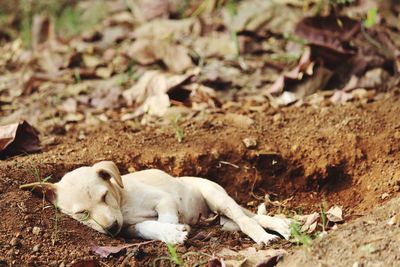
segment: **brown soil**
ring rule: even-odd
[[[241,204],[254,209],[267,192],[277,200],[290,198],[288,211],[317,211],[324,200],[330,205],[337,204],[343,207],[347,226],[340,226],[336,232],[351,233],[353,223],[360,224],[358,217],[369,213],[372,208],[383,205],[388,200],[398,195],[400,183],[400,101],[398,93],[393,92],[372,103],[353,102],[343,105],[320,107],[291,107],[259,113],[214,113],[197,117],[183,125],[185,136],[182,143],[177,142],[174,131],[170,126],[148,127],[135,129],[121,122],[111,122],[89,128],[75,124],[65,135],[57,135],[51,145],[46,145],[42,153],[11,158],[0,162],[0,210],[2,218],[0,225],[0,266],[52,266],[69,265],[83,260],[96,259],[103,266],[144,266],[151,265],[156,258],[168,255],[164,244],[157,242],[144,245],[125,253],[105,259],[94,254],[91,250],[92,245],[112,245],[143,241],[115,239],[96,232],[57,212],[39,197],[29,192],[19,190],[18,185],[39,180],[51,175],[51,181],[57,181],[66,172],[80,166],[106,159],[115,161],[123,172],[156,167],[175,175],[196,175],[211,179],[221,184]],[[242,235],[220,231],[217,226],[195,228],[188,242],[177,249],[180,255],[190,251],[202,252],[211,255],[223,247],[237,249],[254,245]],[[386,236],[385,242],[389,247],[399,235],[387,236],[388,228],[374,227],[374,237]],[[242,140],[249,137],[257,139],[257,148],[247,149]],[[325,257],[321,252],[334,237],[328,237],[315,247],[321,257]],[[354,253],[336,254],[349,259],[341,261],[335,266],[349,266]],[[198,263],[208,258],[198,253],[188,259],[189,264]],[[363,259],[372,261],[374,257],[385,257],[385,249],[378,253],[374,253]],[[369,231],[367,227],[362,227],[358,238],[363,239],[363,231]],[[342,249],[337,239],[335,245],[332,250]],[[364,241],[355,238],[347,241],[351,243]],[[395,266],[394,261],[387,261],[386,266]],[[305,259],[299,266],[310,266]],[[288,243],[282,242],[278,247],[287,247]],[[85,139],[79,135],[84,127]],[[389,197],[382,200],[383,193],[388,193]],[[286,266],[296,266],[292,261]]]

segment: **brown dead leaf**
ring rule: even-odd
[[[166,94],[170,90],[188,81],[196,74],[193,72],[189,72],[188,74],[180,75],[174,75],[155,70],[151,70],[144,73],[144,75],[139,79],[137,83],[133,85],[130,89],[128,89],[123,92],[123,96],[129,105],[132,105],[134,102],[139,103],[143,102],[148,96],[156,95],[161,94]]]
[[[129,105],[136,104],[142,104],[137,110],[137,115],[140,115],[144,113],[148,113],[153,115],[162,116],[167,110],[170,105],[169,97],[167,93],[171,90],[189,81],[196,73],[193,71],[183,75],[174,75],[159,71],[154,70],[145,72],[143,76],[130,89],[126,90],[122,93],[124,98]]]
[[[173,20],[157,19],[144,24],[136,29],[131,36],[137,40],[142,39],[165,39],[167,38],[172,41],[177,41],[182,40],[185,38],[189,38],[192,36],[199,36],[201,31],[200,23],[196,19],[192,18],[187,18],[189,19]]]
[[[280,34],[292,33],[296,23],[301,16],[301,13],[299,9],[291,8],[279,1],[250,0],[252,1],[245,1],[239,2],[237,9],[237,15],[232,19],[228,12],[226,12],[225,21],[226,28],[232,28],[237,32],[247,31],[250,32],[255,32],[258,34],[269,32]]]
[[[71,263],[71,267],[101,267],[102,265],[101,266],[98,260],[78,260],[78,261],[72,264]]]
[[[296,26],[295,33],[309,42],[316,57],[323,59],[325,64],[330,67],[335,67],[350,59],[355,53],[351,48],[350,42],[355,35],[358,34],[361,28],[361,24],[359,21],[353,20],[347,17],[337,17],[333,16],[323,17],[316,16],[314,17],[307,17],[301,20]]]
[[[145,241],[140,243],[130,244],[115,246],[99,246],[93,245],[91,248],[92,251],[104,258],[106,258],[111,255],[117,254],[123,251],[128,248],[135,247],[140,247],[140,246],[152,243],[159,242],[156,240],[151,240],[149,241]]]
[[[301,231],[304,232],[310,233],[314,232],[317,226],[318,221],[320,217],[319,213],[315,212],[314,213],[307,215],[299,216],[298,218],[302,225]]]
[[[244,267],[265,266],[275,266],[278,260],[279,261],[287,252],[281,249],[275,250],[276,249],[260,250],[257,251],[253,246],[248,248],[244,249],[237,252],[226,248],[224,248],[216,255],[223,258],[225,262],[227,267]]]
[[[101,64],[102,64],[102,59],[95,55],[84,54],[82,57],[84,65],[89,68],[94,68]]]
[[[284,88],[286,80],[302,80],[305,74],[310,75],[314,74],[313,73],[314,64],[311,59],[311,50],[308,48],[306,48],[301,57],[297,66],[290,71],[284,74],[278,78],[272,86],[268,89],[268,93],[273,94],[277,94],[282,92]]]
[[[327,219],[331,222],[337,223],[338,222],[342,222],[344,221],[343,217],[343,213],[342,209],[338,206],[333,206],[335,207],[331,207],[326,213]]]
[[[189,52],[184,46],[175,44],[167,40],[145,39],[139,39],[133,43],[130,49],[129,53],[130,57],[141,64],[145,65],[161,61],[167,66],[169,70],[176,73],[180,73],[188,69],[193,66],[191,58],[189,55]]]
[[[154,0],[150,1],[146,0],[128,0],[126,2],[132,12],[133,16],[135,20],[141,23],[157,18],[167,18],[170,12],[175,10],[175,5],[174,1],[168,0]]]
[[[207,264],[207,267],[226,267],[224,260],[221,257],[221,259],[214,257],[210,259]]]
[[[32,23],[32,28],[31,32],[32,36],[32,42],[31,40],[33,50],[34,50],[38,49],[39,45],[40,45],[48,41],[54,41],[55,37],[55,32],[53,22],[51,18],[47,16],[45,16],[41,14],[36,14],[33,16]]]
[[[121,252],[127,248],[132,247],[137,245],[135,244],[126,244],[128,245],[112,246],[95,246],[93,245],[91,249],[93,252],[99,255],[104,258],[106,258],[111,255],[116,254]]]
[[[198,55],[202,58],[216,57],[221,58],[233,58],[237,54],[236,50],[235,45],[230,36],[226,33],[221,33],[213,33],[207,36],[197,38],[193,45],[193,48]]]
[[[41,150],[40,145],[40,141],[38,135],[39,134],[37,130],[25,121],[19,121],[21,122],[0,126],[0,157],[3,157],[11,155],[27,153],[37,152]]]
[[[95,46],[102,50],[110,47],[120,40],[127,39],[129,35],[130,31],[130,29],[126,27],[118,25],[119,26],[108,27],[104,28],[101,32],[101,40],[95,43]]]
[[[77,112],[77,106],[78,104],[76,99],[74,98],[68,98],[60,105],[60,109],[68,113]]]

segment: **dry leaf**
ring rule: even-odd
[[[250,247],[236,252],[227,248],[223,248],[220,252],[216,253],[219,257],[224,258],[227,267],[244,267],[265,266],[275,266],[276,262],[284,256],[287,252],[281,249],[275,250],[276,249],[260,250],[257,251],[254,247]]]
[[[112,246],[94,246],[94,244],[91,248],[92,251],[104,258],[106,258],[111,255],[119,253],[127,248],[132,247],[138,245],[136,244],[126,244],[128,245]]]
[[[298,218],[303,225],[302,226],[301,231],[304,232],[312,233],[316,228],[318,221],[318,220],[320,217],[319,213],[315,212],[314,213],[307,215],[299,216]]]
[[[338,222],[342,222],[344,221],[343,217],[343,213],[342,209],[338,206],[333,206],[335,207],[331,207],[326,213],[327,218],[330,222],[334,222],[334,223]]]
[[[21,122],[0,126],[0,157],[18,154],[27,153],[37,152],[41,150],[40,143],[37,130],[25,121],[19,121]]]
[[[326,17],[314,16],[316,17],[307,17],[301,20],[296,26],[296,34],[308,41],[312,46],[314,54],[323,59],[325,65],[334,67],[339,65],[351,58],[354,54],[353,50],[349,49],[351,39],[361,30],[361,22],[345,17],[330,16]]]
[[[221,259],[214,257],[210,259],[207,264],[207,267],[226,267],[224,260],[221,257]]]
[[[99,267],[101,266],[98,260],[78,260],[78,261],[72,264],[71,263],[71,267]]]
[[[232,19],[228,11],[225,17],[225,24],[228,28],[232,28],[238,32],[244,31],[260,33],[270,32],[285,34],[292,32],[298,20],[301,16],[300,10],[288,7],[279,0],[271,1],[253,0],[251,1],[247,1],[239,2],[237,9],[237,15]]]
[[[141,23],[157,18],[168,18],[170,11],[174,11],[174,5],[173,1],[169,0],[154,0],[150,1],[146,0],[131,0],[126,2],[132,12],[134,18]]]
[[[173,20],[169,20],[161,19],[153,20],[140,26],[133,32],[132,37],[137,40],[144,39],[164,39],[168,38],[170,40],[177,41],[186,38],[190,37],[191,35],[196,36],[200,35],[200,24],[196,19],[188,18],[189,19]]]
[[[143,104],[138,109],[136,116],[148,111],[151,115],[163,116],[170,104],[169,97],[167,93],[171,90],[181,85],[186,82],[197,73],[191,72],[184,75],[173,75],[155,70],[145,72],[138,82],[129,89],[123,92],[123,96],[128,104],[131,105],[134,103],[139,104]]]
[[[217,33],[215,34],[211,34],[210,36],[206,36],[197,38],[193,45],[193,48],[200,57],[203,58],[215,57],[222,58],[231,58],[235,56],[237,52],[234,43],[229,35],[225,33]]]
[[[105,258],[111,255],[119,253],[124,250],[128,248],[135,247],[140,247],[140,246],[152,243],[159,242],[156,240],[151,240],[149,241],[145,241],[140,243],[130,244],[115,246],[99,246],[93,245],[91,248],[92,251],[104,258]]]
[[[134,42],[129,52],[130,57],[141,64],[145,65],[161,61],[167,66],[169,70],[176,73],[180,73],[193,66],[191,58],[189,55],[189,51],[184,47],[180,45],[175,44],[167,40],[160,40],[140,39]]]

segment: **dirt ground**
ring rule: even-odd
[[[91,251],[91,245],[114,245],[143,241],[113,239],[88,228],[60,213],[39,197],[29,192],[18,189],[19,185],[51,176],[51,181],[57,181],[66,172],[80,166],[107,159],[115,161],[122,173],[149,168],[160,168],[174,175],[197,175],[211,179],[221,184],[239,203],[253,209],[261,202],[265,193],[269,193],[275,201],[291,198],[286,209],[299,212],[318,211],[322,201],[342,206],[345,216],[345,223],[329,233],[323,240],[317,241],[310,251],[305,252],[304,248],[290,248],[290,254],[279,266],[396,266],[400,255],[397,244],[400,236],[399,227],[386,225],[386,221],[398,211],[398,199],[386,204],[389,199],[396,199],[400,186],[400,126],[399,122],[400,106],[399,92],[395,90],[386,94],[375,102],[352,102],[342,105],[290,107],[278,109],[268,109],[262,112],[247,112],[215,113],[199,116],[183,125],[185,137],[182,143],[178,143],[170,126],[145,127],[140,129],[133,128],[121,122],[113,121],[85,129],[85,138],[81,137],[80,124],[75,124],[65,135],[58,135],[41,153],[10,158],[0,162],[0,211],[2,215],[0,231],[0,266],[67,266],[76,263],[80,266],[151,266],[154,260],[167,255],[166,247],[160,242],[146,244],[108,258],[101,258]],[[224,247],[236,250],[255,245],[249,240],[240,234],[221,232],[216,224],[195,228],[187,243],[176,248],[181,256],[190,251],[196,253],[187,259],[189,265],[200,263]],[[245,148],[243,138],[253,138],[258,142],[254,149]],[[281,241],[273,247],[288,248],[290,243]],[[87,265],[80,265],[82,260],[96,260]],[[162,259],[155,264],[162,264]]]
[[[10,5],[0,5],[0,126],[24,120],[40,131],[41,152],[0,158],[0,266],[175,266],[166,245],[158,241],[148,242],[138,239],[112,238],[88,228],[58,211],[41,196],[18,189],[21,184],[45,180],[56,182],[68,171],[103,160],[113,160],[123,174],[150,168],[159,168],[175,176],[186,175],[205,177],[221,184],[237,202],[253,211],[270,196],[268,214],[291,217],[316,212],[325,215],[324,209],[337,205],[343,209],[344,219],[321,234],[321,224],[309,236],[313,241],[311,247],[282,240],[266,247],[287,252],[278,266],[399,266],[400,164],[400,8],[399,2],[366,0],[348,1],[331,0],[285,1],[243,0],[239,1],[107,0],[50,1],[0,1]],[[193,227],[188,240],[175,248],[183,266],[224,266],[223,261],[233,260],[219,254],[222,249],[264,251],[243,234],[223,232],[216,217]],[[102,257],[92,249],[99,246],[120,247],[131,246],[106,257]],[[276,266],[271,262],[255,266]],[[247,261],[242,267],[253,266]]]

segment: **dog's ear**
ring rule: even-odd
[[[112,178],[114,178],[117,184],[122,188],[124,188],[120,173],[117,166],[116,166],[114,162],[110,161],[102,161],[93,165],[93,167],[101,178],[105,180],[109,180]]]
[[[20,189],[28,190],[32,190],[35,193],[45,196],[48,201],[54,204],[56,202],[57,194],[56,187],[54,184],[45,182],[34,182],[36,183],[32,183],[19,186]]]

